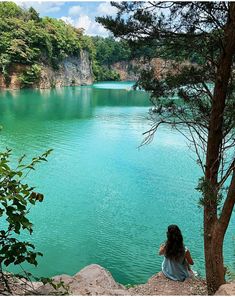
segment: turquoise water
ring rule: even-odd
[[[198,194],[194,189],[201,174],[194,160],[194,155],[189,149],[182,136],[168,128],[162,128],[150,145],[137,149],[143,138],[142,133],[149,128],[148,111],[150,105],[147,93],[130,90],[131,83],[113,83],[107,84],[102,83],[94,86],[71,87],[49,90],[22,90],[2,92],[0,100],[0,117],[3,128],[1,135],[1,147],[11,147],[15,157],[26,153],[30,158],[50,148],[54,149],[47,163],[41,165],[29,178],[30,183],[37,186],[37,190],[45,194],[45,201],[32,209],[31,218],[34,223],[34,233],[32,239],[38,249],[44,253],[37,268],[29,268],[32,272],[38,275],[50,276],[64,273],[73,275],[87,264],[96,263],[110,270],[116,280],[124,284],[145,282],[148,278],[161,269],[162,258],[157,255],[158,246],[165,240],[166,229],[169,224],[176,223],[181,227],[186,244],[190,249],[195,262],[194,270],[204,275],[202,224],[202,212],[197,206]],[[226,263],[235,269],[234,244],[233,236],[234,222],[233,216],[225,243],[225,253]]]

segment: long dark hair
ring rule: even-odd
[[[165,246],[165,255],[166,257],[177,261],[178,260],[185,255],[185,248],[183,242],[183,237],[179,228],[177,225],[169,225],[168,227],[167,236],[167,240]]]

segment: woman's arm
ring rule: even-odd
[[[188,264],[193,265],[194,263],[194,262],[188,249],[187,248],[185,255],[185,259],[187,260]]]
[[[165,251],[165,244],[161,244],[160,248],[159,249],[159,255],[164,255]]]

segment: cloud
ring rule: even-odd
[[[80,14],[82,9],[81,6],[77,5],[78,6],[71,6],[68,11],[68,14],[71,16],[76,16]]]
[[[64,21],[66,24],[71,24],[69,25],[75,26],[74,20],[70,17],[64,16],[63,15],[60,19]]]
[[[86,29],[84,30],[88,30],[91,27],[92,23],[92,22],[91,18],[87,15],[81,15],[78,19],[76,23],[76,27]]]
[[[28,9],[29,7],[33,7],[36,11],[40,13],[44,13],[46,12],[48,13],[59,12],[64,4],[64,2],[49,2],[31,1],[13,1],[17,4],[25,9]]]
[[[82,5],[77,2],[73,3],[74,5],[68,7],[68,11],[64,10],[64,16],[62,10],[67,8],[62,6],[64,6],[65,2],[54,1],[49,2],[39,1],[20,1],[14,0],[17,4],[26,9],[32,6],[38,12],[43,15],[50,15],[50,13],[55,13],[59,12],[60,18],[62,20],[66,23],[78,28],[84,28],[85,34],[93,36],[99,35],[105,37],[109,35],[109,31],[104,28],[101,24],[95,22],[95,16],[114,15],[117,13],[117,9],[111,6],[110,2],[98,2],[96,6],[95,4],[91,10],[89,6],[84,6],[84,1]]]
[[[62,16],[60,19],[64,21],[64,22],[73,26],[77,28],[82,28],[85,30],[85,34],[92,36],[94,36],[99,35],[104,37],[108,36],[108,32],[109,33],[104,27],[99,24],[96,23],[92,18],[87,15],[83,14],[84,15],[81,15],[76,19],[69,16]]]
[[[100,15],[115,15],[117,12],[118,11],[116,7],[112,6],[111,6],[110,2],[103,2],[99,4],[97,8],[97,13]]]

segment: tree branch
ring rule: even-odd
[[[219,221],[223,234],[225,234],[226,231],[231,217],[235,201],[235,170],[233,167],[233,173],[229,188],[227,196],[223,206],[223,208],[220,216]]]

